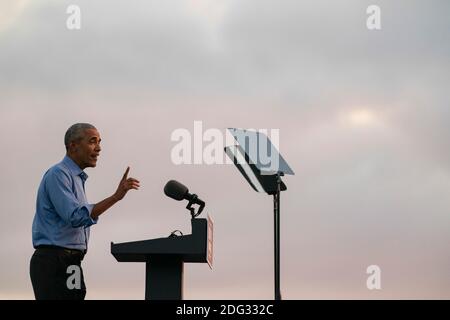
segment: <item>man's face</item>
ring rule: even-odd
[[[96,167],[97,160],[101,150],[100,144],[101,140],[99,133],[96,129],[85,129],[83,138],[77,142],[73,142],[71,145],[71,156],[75,162],[79,165],[81,169],[88,167]]]

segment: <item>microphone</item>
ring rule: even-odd
[[[177,181],[173,180],[171,180],[165,185],[164,190],[165,195],[175,200],[180,201],[184,199],[189,200],[188,195],[189,195],[188,188],[182,184]]]
[[[165,184],[164,191],[165,195],[175,200],[179,201],[184,200],[188,200],[189,202],[186,208],[190,210],[193,218],[199,215],[202,211],[206,203],[200,199],[196,194],[190,194],[188,188],[184,185],[179,182],[174,180],[171,180]],[[195,213],[195,209],[191,207],[194,204],[198,204],[199,208],[197,213]]]

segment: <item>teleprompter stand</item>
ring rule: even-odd
[[[230,128],[228,129],[238,143],[238,145],[229,146],[224,149],[226,153],[244,177],[255,191],[266,193],[273,196],[274,226],[274,300],[281,300],[280,277],[280,192],[288,189],[281,179],[284,174],[294,175],[294,173],[284,159],[278,152],[267,136],[260,132],[247,130]]]

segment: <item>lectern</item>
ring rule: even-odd
[[[207,219],[201,218],[193,218],[191,221],[192,233],[188,235],[177,236],[173,234],[166,238],[159,238],[155,239],[122,243],[111,243],[111,252],[118,262],[141,262],[146,263],[146,269],[145,300],[179,300],[183,299],[183,271],[184,263],[208,263],[212,268],[212,242],[213,224],[208,215]]]

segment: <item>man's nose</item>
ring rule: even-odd
[[[95,150],[96,151],[100,152],[101,150],[101,146],[98,144],[97,143]]]

